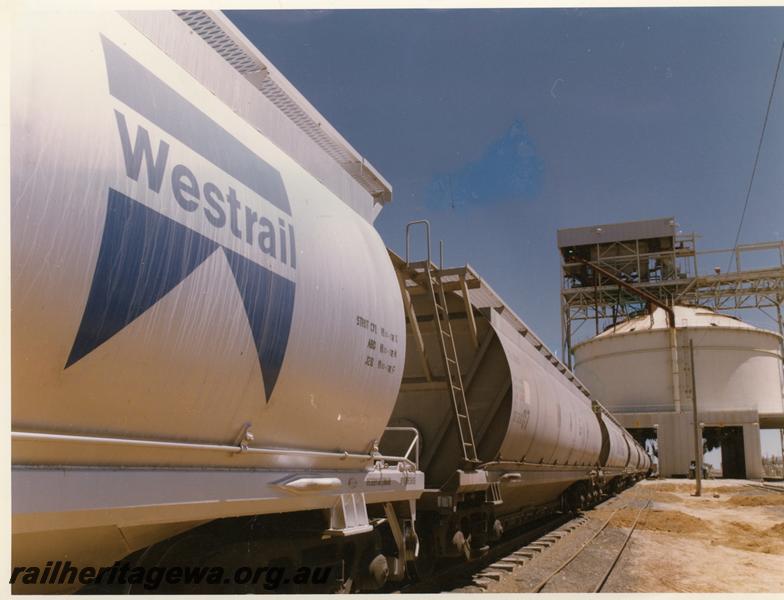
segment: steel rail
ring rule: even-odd
[[[405,593],[434,593],[448,591],[462,585],[470,585],[471,577],[493,563],[505,557],[574,520],[574,516],[562,513],[556,513],[535,520],[524,526],[520,532],[510,539],[494,544],[484,556],[465,562],[456,562],[440,568],[426,578],[408,584],[394,591]]]
[[[617,513],[622,509],[630,507],[631,503],[630,501],[623,506],[616,508],[598,530],[587,540],[565,561],[555,570],[532,589],[529,593],[540,593],[543,588],[559,573],[575,560],[585,549],[591,543],[606,529]],[[651,504],[649,499],[647,503],[644,508]]]
[[[745,486],[752,487],[776,493],[784,493],[784,487],[775,486],[763,483],[746,483]]]
[[[623,544],[614,559],[597,586],[592,591],[593,593],[597,593],[601,591],[624,551],[627,546],[630,539],[636,528],[641,515],[651,504],[651,500],[648,500],[638,513],[625,539]]]

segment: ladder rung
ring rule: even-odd
[[[432,300],[437,330],[441,335],[440,342],[449,384],[451,389],[450,393],[454,404],[454,413],[457,419],[458,429],[463,448],[463,454],[467,462],[478,462],[476,450],[469,416],[465,399],[465,391],[459,376],[459,366],[450,325],[447,303],[441,281],[432,276],[428,266],[427,275],[431,286]],[[451,364],[458,370],[457,377],[453,377]],[[451,339],[451,344],[446,342],[446,338]],[[466,437],[471,441],[465,442]]]

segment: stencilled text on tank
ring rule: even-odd
[[[366,367],[391,374],[395,373],[398,354],[399,335],[394,333],[365,317],[357,315],[356,320],[356,326],[367,331],[367,343],[363,360]]]
[[[526,429],[528,422],[530,418],[530,408],[526,407],[522,410],[515,408],[512,413],[512,422],[516,425],[523,429]]]

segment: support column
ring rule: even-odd
[[[680,382],[680,373],[678,359],[677,330],[674,322],[669,326],[669,339],[671,359],[671,367],[673,392],[672,393],[674,409],[676,413],[681,413]],[[692,364],[692,372],[695,366]]]
[[[762,464],[761,451],[760,431],[758,421],[754,423],[747,423],[743,424],[743,442],[745,458],[746,478],[752,480],[761,480],[764,476],[764,472]]]

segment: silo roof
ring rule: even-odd
[[[719,313],[705,307],[683,306],[674,306],[676,328],[683,328],[715,327],[758,331],[778,335],[773,332],[753,326],[733,316]],[[668,329],[667,313],[661,308],[656,308],[651,315],[645,314],[634,317],[604,331],[591,339],[605,338],[620,334],[650,330]]]

